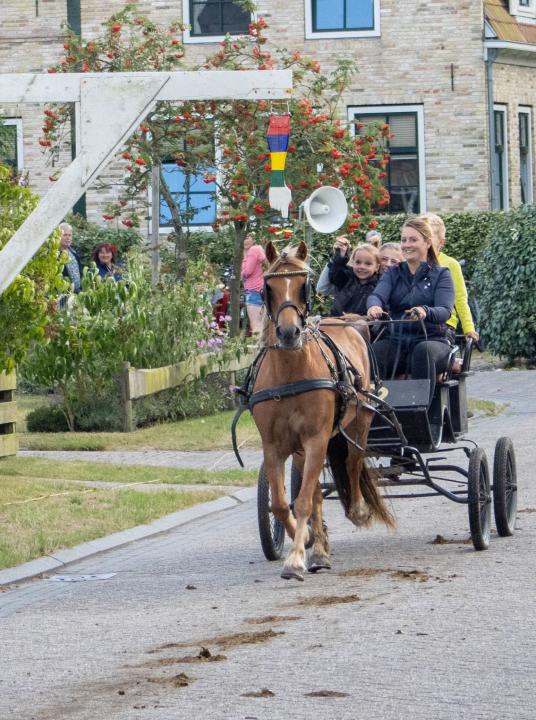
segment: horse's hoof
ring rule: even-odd
[[[328,558],[317,554],[313,554],[310,558],[308,564],[308,572],[315,573],[321,570],[327,570],[331,569],[331,564]]]
[[[315,534],[313,528],[310,526],[308,526],[308,530],[309,532],[307,541],[305,543],[305,549],[310,549],[313,545],[315,541]]]
[[[293,579],[303,582],[304,581],[304,577],[301,571],[293,568],[284,568],[281,574],[281,578],[288,580]]]

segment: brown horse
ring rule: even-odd
[[[346,516],[357,526],[365,526],[377,519],[392,527],[393,519],[376,487],[375,479],[364,461],[364,450],[373,413],[353,391],[341,413],[341,397],[335,386],[338,375],[336,352],[329,346],[332,339],[347,362],[346,382],[368,391],[370,384],[369,358],[365,341],[355,326],[333,318],[316,329],[307,326],[306,319],[309,308],[310,272],[306,264],[307,246],[302,241],[298,248],[279,254],[270,241],[265,249],[270,268],[265,274],[265,304],[267,315],[263,336],[264,353],[256,369],[252,399],[252,413],[262,439],[265,471],[270,484],[273,513],[283,524],[293,543],[282,572],[282,578],[303,580],[306,547],[312,546],[307,568],[311,572],[330,567],[327,529],[322,517],[322,496],[320,476],[327,456]],[[301,489],[291,512],[285,493],[284,464],[290,455],[302,475]],[[356,445],[346,439],[338,430],[337,415],[340,425]],[[295,394],[297,382],[300,393]],[[322,332],[330,337],[323,339]]]

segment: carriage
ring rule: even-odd
[[[376,410],[369,434],[366,453],[374,463],[379,476],[378,485],[384,489],[384,496],[392,499],[443,496],[459,504],[467,504],[471,537],[475,550],[486,550],[490,543],[492,503],[498,536],[513,536],[517,506],[517,483],[515,453],[511,439],[503,436],[496,441],[491,478],[486,452],[465,436],[468,429],[467,395],[466,382],[471,373],[472,340],[468,340],[462,349],[458,346],[452,348],[448,371],[437,382],[431,404],[429,400],[429,380],[395,379],[383,382],[385,400]],[[285,529],[271,511],[269,485],[262,465],[258,477],[257,509],[260,540],[265,557],[269,560],[278,560],[282,555],[285,539]],[[324,498],[335,498],[336,489],[329,466],[325,465],[321,483]],[[292,502],[298,495],[302,476],[293,463],[290,472],[290,494]],[[461,451],[467,460],[467,467],[447,461],[452,454]]]
[[[415,379],[393,375],[390,380],[380,380],[374,369],[374,350],[364,338],[368,333],[366,321],[352,322],[330,319],[311,322],[309,270],[304,262],[308,250],[303,242],[294,256],[280,255],[269,242],[266,253],[272,264],[265,276],[265,304],[269,321],[262,348],[244,384],[242,409],[251,409],[262,439],[265,461],[260,468],[258,482],[258,519],[261,544],[267,560],[281,558],[286,532],[294,541],[281,577],[302,580],[306,562],[305,549],[312,546],[307,568],[311,572],[330,567],[327,529],[322,517],[322,500],[336,496],[341,501],[347,517],[357,526],[366,526],[376,519],[391,527],[395,523],[385,502],[386,498],[444,497],[468,507],[470,533],[475,550],[486,550],[490,543],[492,502],[499,536],[513,535],[517,508],[517,484],[515,454],[511,439],[503,436],[496,441],[491,481],[486,452],[466,436],[468,426],[466,379],[470,373],[472,342],[451,349],[446,372],[435,378]],[[289,504],[285,489],[284,462],[292,454]],[[451,460],[460,453],[465,461]]]

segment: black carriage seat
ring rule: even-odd
[[[430,402],[430,379],[413,379],[407,375],[383,382],[386,392],[384,400],[394,409],[408,443],[422,452],[434,451],[442,442],[455,442],[458,437],[467,431],[467,411],[466,378],[469,374],[472,348],[472,341],[468,340],[461,356],[459,347],[453,347],[448,359],[447,370],[437,376],[434,396]],[[396,434],[380,416],[376,416],[373,421],[370,434],[370,446],[375,447],[396,448]]]

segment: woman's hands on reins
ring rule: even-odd
[[[403,311],[408,315],[410,319],[417,320],[425,320],[427,313],[423,306],[417,306]]]
[[[367,313],[367,317],[372,320],[380,319],[384,314],[384,310],[379,306],[373,306],[368,309]]]

